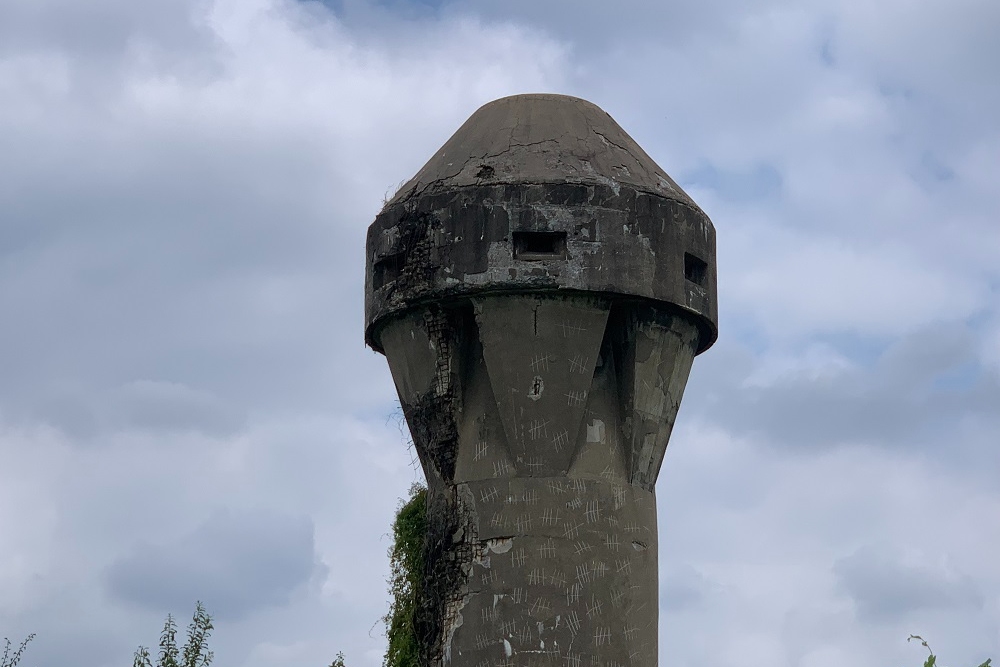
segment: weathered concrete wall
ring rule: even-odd
[[[366,286],[366,338],[369,345],[381,350],[377,327],[387,317],[421,302],[455,299],[486,291],[531,290],[579,290],[654,300],[659,306],[685,309],[700,326],[699,351],[707,349],[717,337],[715,230],[710,220],[683,191],[604,111],[584,100],[555,95],[524,95],[498,100],[479,109],[387,205],[369,229]]]
[[[609,667],[656,664],[658,591],[655,482],[694,356],[711,345],[716,335],[714,230],[710,221],[607,115],[587,102],[558,96],[521,96],[492,103],[480,110],[382,212],[369,231],[366,307],[367,342],[386,354],[429,486],[427,570],[417,627],[427,665]]]
[[[653,300],[688,310],[702,330],[700,349],[706,349],[716,339],[715,262],[715,231],[705,214],[685,203],[619,186],[616,192],[606,185],[565,184],[558,186],[524,184],[518,185],[473,186],[388,207],[369,229],[370,272],[367,307],[369,344],[379,350],[378,322],[418,302],[450,300],[488,291],[553,290],[578,290]],[[536,239],[548,252],[526,252],[522,244]]]

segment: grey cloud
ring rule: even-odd
[[[682,564],[664,563],[660,573],[660,608],[668,613],[682,612],[703,606],[706,602],[706,598],[718,587],[696,568],[689,564]]]
[[[866,622],[893,622],[920,610],[975,610],[981,608],[984,602],[973,579],[967,576],[949,572],[942,567],[908,563],[901,555],[892,550],[867,547],[835,562],[833,572],[839,588],[853,600],[860,618]]]
[[[131,430],[170,432],[199,432],[210,436],[221,437],[236,433],[246,426],[247,418],[246,412],[211,392],[170,381],[137,380],[106,390],[67,385],[56,386],[35,397],[29,413],[31,418],[59,429],[73,438],[88,440],[102,433]]]
[[[472,11],[495,20],[518,20],[535,25],[541,25],[554,34],[563,38],[577,40],[591,48],[614,48],[625,32],[632,38],[654,38],[675,43],[688,40],[693,36],[708,31],[722,31],[736,20],[726,0],[714,0],[698,3],[650,3],[639,0],[628,0],[612,7],[602,2],[577,2],[562,0],[541,4],[523,0],[514,0],[501,6],[484,0],[461,2],[457,0],[445,0],[442,10]]]
[[[1000,373],[982,364],[978,356],[978,334],[958,323],[925,328],[889,344],[874,362],[818,374],[803,369],[762,385],[746,384],[749,351],[721,343],[719,355],[708,354],[699,359],[685,398],[686,415],[716,421],[733,433],[754,434],[764,442],[797,448],[823,447],[852,441],[891,447],[938,447],[948,432],[955,433],[963,424],[977,423],[984,428],[1000,426],[996,405],[1000,405]],[[850,359],[854,351],[848,346],[841,352]]]
[[[125,385],[115,392],[116,401],[111,408],[116,418],[125,426],[161,430],[196,430],[211,435],[228,435],[240,429],[245,424],[245,416],[234,410],[212,393],[194,389],[178,383],[147,381],[136,381]]]
[[[334,172],[318,164],[320,149],[294,137],[239,135],[233,138],[199,139],[150,127],[151,137],[140,129],[104,148],[107,161],[92,169],[92,141],[44,146],[59,158],[20,160],[38,151],[22,136],[0,161],[0,168],[15,181],[0,197],[6,211],[0,265],[0,304],[10,317],[0,333],[5,366],[0,391],[10,417],[36,418],[50,412],[74,432],[94,429],[85,406],[73,405],[73,396],[112,392],[121,385],[146,379],[192,384],[233,401],[243,409],[275,402],[329,404],[338,388],[330,369],[361,366],[355,377],[380,379],[361,343],[361,287],[363,279],[363,231],[367,213]],[[336,219],[330,220],[325,197],[340,197]],[[41,126],[35,139],[48,142]],[[341,324],[358,321],[357,329]],[[76,128],[86,138],[87,126]]]
[[[190,19],[198,4],[189,0],[177,2],[150,2],[139,5],[122,0],[94,0],[85,4],[67,0],[10,0],[0,5],[0,54],[5,53],[52,49],[91,59],[118,55],[140,41],[166,42],[176,49],[190,48],[208,36],[195,30]]]
[[[305,584],[323,568],[317,564],[314,551],[313,526],[309,519],[242,510],[217,512],[191,533],[172,543],[137,545],[133,552],[112,564],[106,575],[107,589],[117,598],[150,609],[184,609],[198,598],[221,619],[233,620],[265,607],[286,604],[294,590]]]

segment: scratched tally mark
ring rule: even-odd
[[[551,603],[546,598],[538,597],[532,605],[529,611],[529,614],[536,614],[547,613],[551,608]]]
[[[547,583],[554,586],[564,587],[566,584],[566,576],[564,572],[559,570],[553,570],[547,581],[542,583]],[[543,570],[543,576],[545,571]]]
[[[580,533],[580,529],[586,524],[580,523],[581,524],[569,523],[564,530],[564,538],[571,539],[579,537]]]
[[[563,430],[554,437],[552,441],[553,446],[556,452],[561,452],[566,445],[569,444],[570,438],[568,430]]]
[[[578,634],[582,624],[578,614],[576,611],[570,611],[567,615],[567,624],[571,632],[574,636]]]
[[[529,436],[532,441],[537,440],[542,437],[548,437],[547,427],[551,422],[551,420],[545,419],[535,419],[530,421],[528,428]]]
[[[589,358],[578,354],[569,359],[569,369],[571,373],[587,374],[588,364]]]
[[[479,461],[484,459],[488,456],[489,450],[489,444],[485,441],[481,441],[476,444],[476,449],[474,457],[474,461]]]
[[[593,595],[589,604],[587,604],[586,614],[588,618],[602,614],[603,602],[595,595]]]
[[[545,354],[537,354],[533,356],[530,363],[532,371],[536,373],[548,371],[550,363],[555,361],[556,358],[552,355],[547,353]]]
[[[511,467],[509,463],[505,460],[495,461],[494,460],[493,465],[494,477],[499,477],[504,476],[511,472]]]
[[[534,473],[538,472],[545,466],[545,462],[542,458],[538,457],[528,457],[522,462],[524,466]]]
[[[587,328],[577,323],[570,320],[563,320],[558,326],[564,338],[568,338],[576,336],[587,331]]]

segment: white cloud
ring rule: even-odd
[[[191,533],[159,543],[137,543],[129,554],[111,564],[107,572],[107,587],[113,595],[131,604],[157,610],[186,606],[193,599],[202,601],[222,618],[237,620],[266,606],[280,606],[288,604],[294,591],[318,574],[315,559],[312,521],[305,517],[285,516],[264,510],[242,509],[236,512],[224,508],[215,511]]]
[[[1000,515],[1000,501],[987,485],[970,485],[968,480],[942,470],[930,459],[901,452],[882,452],[864,447],[843,447],[818,455],[788,456],[754,439],[735,440],[712,430],[685,428],[676,434],[665,459],[659,487],[660,549],[666,575],[680,563],[695,563],[716,589],[701,605],[672,610],[670,601],[661,599],[661,645],[668,654],[682,653],[681,664],[701,664],[710,659],[721,665],[803,664],[809,654],[850,651],[856,664],[875,665],[916,660],[904,641],[911,631],[942,634],[940,652],[956,664],[969,663],[996,648],[998,638],[984,628],[997,621],[997,605],[980,603],[1000,596],[1000,572],[990,554]],[[908,605],[905,615],[885,613],[873,621],[871,611]],[[893,576],[902,588],[889,594]],[[880,570],[889,554],[896,554],[885,571]],[[748,650],[757,645],[763,653]]]
[[[730,231],[726,240],[719,243],[733,246],[723,256],[731,260],[728,275],[721,270],[720,281],[728,279],[727,291],[733,308],[755,321],[773,337],[813,335],[819,333],[845,332],[871,336],[899,335],[941,320],[964,320],[987,306],[987,287],[974,276],[956,275],[949,267],[929,263],[898,246],[859,242],[849,245],[843,239],[757,227]]]
[[[0,442],[3,463],[0,467],[0,568],[0,618],[30,606],[39,593],[47,589],[43,576],[51,568],[59,547],[57,527],[60,520],[58,503],[51,493],[51,488],[40,481],[62,471],[61,457],[66,447],[50,429],[39,429],[34,432],[16,430],[3,433]]]
[[[741,387],[772,387],[781,383],[801,378],[814,382],[836,377],[850,371],[857,371],[856,365],[851,359],[830,346],[822,343],[810,344],[801,354],[789,354],[785,352],[764,356],[758,360],[759,366],[743,380]]]

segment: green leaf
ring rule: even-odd
[[[176,644],[177,624],[169,613],[161,634],[159,645],[160,649],[156,667],[208,667],[214,658],[214,653],[208,650],[208,639],[213,628],[211,617],[206,611],[202,603],[198,600],[192,622],[188,628],[188,639],[182,651]],[[153,667],[147,647],[139,646],[134,655],[133,667]],[[4,663],[1,667],[10,667]]]
[[[179,653],[176,643],[176,624],[172,616],[168,614],[161,636],[159,645],[160,649],[157,666],[160,667],[178,667],[177,660]]]
[[[420,644],[417,638],[414,625],[418,604],[422,590],[424,563],[424,543],[427,530],[426,506],[427,502],[427,489],[415,484],[410,491],[410,499],[399,508],[393,526],[393,543],[389,551],[391,573],[389,578],[390,608],[384,619],[388,643],[382,667],[417,667],[420,663]],[[344,667],[336,664],[332,667]]]
[[[149,650],[145,647],[139,646],[135,652],[134,657],[133,667],[152,667]]]
[[[208,640],[214,627],[211,621],[211,616],[207,614],[203,604],[198,600],[191,624],[188,628],[188,640],[184,648],[183,657],[183,667],[207,667],[214,658],[214,654],[208,650]]]

